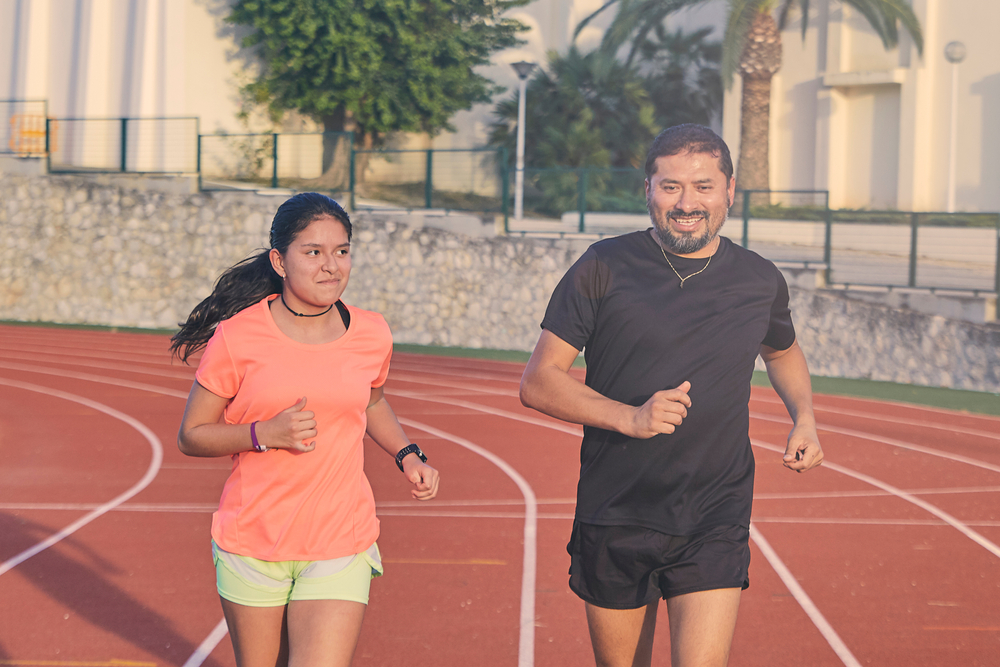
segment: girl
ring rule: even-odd
[[[390,330],[381,316],[340,302],[351,271],[351,223],[345,211],[331,198],[315,193],[301,193],[280,205],[271,225],[270,249],[235,265],[221,275],[212,294],[197,306],[172,340],[171,350],[186,362],[193,353],[205,346],[178,435],[179,450],[190,456],[232,456],[233,466],[212,524],[213,550],[220,596],[239,667],[270,667],[290,664],[350,665],[369,596],[370,580],[383,572],[376,541],[379,531],[372,492],[363,470],[363,438],[366,433],[391,456],[411,483],[415,500],[429,500],[436,495],[440,478],[420,449],[407,438],[383,394],[392,347]]]

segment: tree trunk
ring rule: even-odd
[[[772,76],[745,76],[743,78],[742,94],[740,151],[737,172],[737,190],[769,190],[769,114]]]
[[[743,82],[742,93],[740,153],[737,171],[737,190],[769,190],[769,122],[771,83],[774,74],[780,69],[782,53],[780,35],[777,25],[770,13],[765,11],[755,14],[742,51],[739,66]],[[766,196],[759,196],[753,200],[770,203]],[[738,195],[738,205],[742,205],[742,197]]]
[[[339,109],[337,113],[321,118],[324,130],[322,145],[322,175],[314,182],[316,186],[333,191],[348,191],[350,182],[350,163],[351,143],[348,136],[343,133],[353,131],[355,124],[352,116]]]

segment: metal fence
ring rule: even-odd
[[[861,285],[894,288],[915,288],[965,290],[976,292],[1000,292],[1000,214],[847,210],[829,209],[827,192],[740,191],[736,205],[743,222],[741,244],[773,260],[802,261],[826,264],[828,285]]]
[[[724,235],[774,261],[806,262],[826,266],[827,283],[832,285],[963,290],[979,292],[1000,292],[1000,214],[831,210],[828,191],[738,191]],[[564,168],[560,169],[525,169],[524,216],[521,220],[508,219],[507,228],[510,233],[553,235],[583,234],[593,236],[619,234],[647,228],[651,224],[645,208],[644,173],[637,169]]]
[[[47,133],[46,129],[47,109],[47,102],[43,100],[0,100],[0,154],[22,157],[44,156],[47,151]]]
[[[201,135],[198,140],[199,170],[202,190],[282,188],[342,193],[350,191],[350,171],[352,144],[352,133],[348,132],[308,133],[226,134]]]
[[[508,218],[513,207],[512,174],[504,149],[355,150],[351,133],[198,134],[198,118],[47,118],[46,101],[0,100],[0,154],[47,158],[51,172],[117,172],[197,174],[202,189],[245,189],[280,188],[323,191],[348,198],[353,209],[436,209],[503,214],[507,231],[525,234],[619,234],[648,227],[642,170],[606,168],[524,169],[524,217],[518,221]],[[826,191],[746,191],[738,192],[726,233],[743,245],[775,261],[799,261],[825,264],[828,284],[963,290],[1000,293],[1000,214],[833,210]]]
[[[352,208],[373,209],[438,209],[487,213],[504,212],[506,180],[504,170],[506,158],[504,149],[430,149],[426,150],[356,150],[352,152],[351,177]]]
[[[61,118],[47,120],[49,172],[112,172],[194,174],[198,172],[198,118]]]

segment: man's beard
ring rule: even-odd
[[[694,253],[704,248],[716,239],[728,215],[728,210],[723,216],[722,221],[713,228],[711,215],[706,211],[702,210],[683,214],[683,217],[689,217],[693,215],[700,215],[707,221],[705,230],[700,236],[696,236],[692,233],[675,234],[666,223],[675,215],[671,212],[666,215],[665,224],[661,226],[654,222],[653,228],[657,237],[663,245],[674,254],[683,255]]]

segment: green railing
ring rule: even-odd
[[[198,170],[197,148],[199,119],[193,118],[47,118],[46,123],[48,171],[53,172],[111,172],[193,174]]]
[[[353,137],[351,132],[320,132],[312,133],[225,134],[199,135],[198,140],[199,185],[203,190],[282,188],[301,191],[306,190],[328,192],[342,195],[350,190],[350,166]]]
[[[351,133],[198,134],[198,118],[47,118],[45,101],[0,100],[0,120],[3,131],[0,153],[46,158],[51,172],[114,172],[196,174],[202,189],[261,189],[316,190],[347,198],[354,209],[437,209],[502,214],[509,234],[618,234],[650,226],[645,200],[642,169],[592,168],[524,169],[523,219],[513,221],[513,172],[504,149],[355,150]],[[745,191],[738,191],[726,233],[771,260],[824,264],[828,284],[1000,292],[1000,214],[831,210],[827,191]]]
[[[506,180],[503,168],[506,158],[504,149],[481,149],[371,150],[353,150],[351,165],[351,206],[355,209],[437,209],[486,213],[504,213]]]
[[[1000,213],[960,213],[830,209],[826,191],[740,191],[734,209],[742,219],[742,244],[773,260],[798,261],[821,263],[826,266],[827,283],[833,285],[970,291],[974,294],[1000,292]]]

